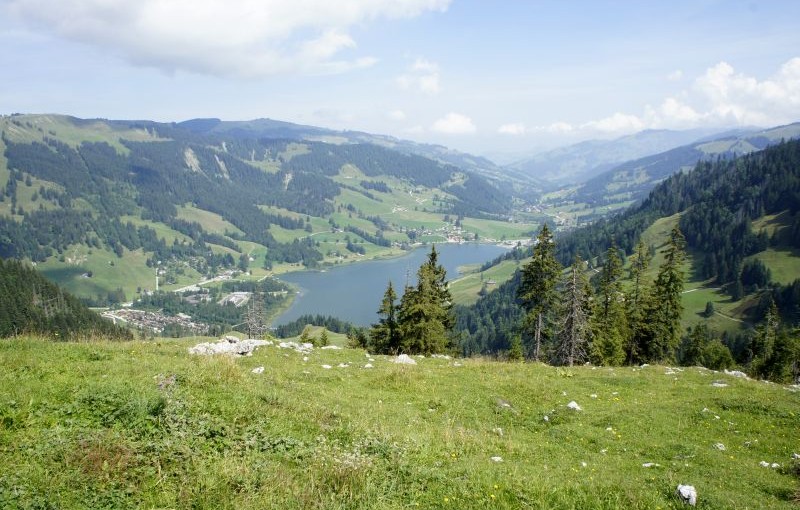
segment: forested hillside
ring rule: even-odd
[[[328,143],[290,137],[300,129],[306,136],[331,134],[322,130],[273,121],[222,124],[212,119],[173,124],[138,121],[83,120],[60,116],[20,115],[0,118],[0,256],[44,263],[39,267],[53,278],[95,302],[109,301],[109,293],[120,287],[128,299],[145,288],[151,288],[156,273],[164,285],[184,285],[228,271],[242,272],[336,263],[407,246],[421,240],[468,239],[493,235],[497,225],[521,234],[532,229],[531,215],[507,228],[513,197],[477,174],[443,162],[366,143]],[[112,270],[119,263],[128,270]]]
[[[693,171],[675,174],[654,189],[645,201],[621,214],[561,236],[555,240],[554,257],[562,267],[567,267],[578,257],[588,261],[596,292],[602,288],[603,274],[618,249],[629,275],[624,278],[621,265],[612,280],[621,282],[620,292],[629,297],[639,279],[633,278],[637,260],[653,267],[664,260],[663,251],[667,239],[649,247],[641,243],[646,230],[670,217],[685,237],[688,261],[683,267],[685,278],[696,282],[695,291],[702,285],[717,288],[727,293],[733,306],[741,301],[744,325],[761,323],[769,315],[771,302],[777,305],[769,324],[777,330],[778,314],[786,328],[800,325],[800,280],[771,281],[770,264],[778,270],[786,266],[797,267],[797,252],[800,229],[800,141],[788,141],[768,148],[763,151],[731,160],[699,163]],[[514,278],[479,300],[474,307],[458,309],[458,328],[463,331],[462,351],[495,353],[511,349],[513,337],[526,331],[525,313],[518,300],[521,279],[518,273]],[[758,340],[765,332],[751,329],[741,334],[726,334],[723,339],[738,362],[747,363],[759,355]],[[643,308],[627,310],[628,319],[634,313],[656,313],[659,307]],[[697,336],[713,338],[714,332],[704,331]],[[685,352],[673,351],[671,356],[683,356]],[[797,276],[797,270],[788,270],[787,274]],[[715,314],[712,305],[706,313]]]
[[[58,340],[72,340],[92,337],[110,339],[132,339],[132,334],[126,329],[113,325],[85,307],[78,299],[62,290],[42,276],[34,269],[20,262],[0,259],[0,338],[29,334],[38,334]]]

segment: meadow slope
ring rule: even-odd
[[[785,387],[698,368],[673,369],[661,366],[604,368],[590,367],[558,368],[537,364],[514,364],[475,359],[418,359],[415,366],[396,365],[388,358],[350,349],[315,351],[305,354],[275,346],[262,346],[249,358],[194,356],[186,352],[196,341],[53,343],[24,337],[0,343],[0,508],[142,507],[159,508],[684,508],[674,493],[679,482],[697,487],[699,508],[797,508],[800,465],[791,456],[800,452],[800,394],[797,387]],[[569,410],[568,402],[576,401],[582,410]],[[760,467],[762,461],[781,467]]]

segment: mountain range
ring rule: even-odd
[[[286,271],[299,264],[309,267],[352,261],[361,257],[393,253],[421,241],[527,236],[537,222],[536,216],[516,210],[514,203],[525,190],[488,174],[501,171],[482,160],[446,150],[357,133],[344,133],[268,120],[235,122],[201,119],[179,123],[82,119],[56,115],[14,115],[0,118],[0,256],[34,261],[44,273],[84,298],[98,298],[99,303],[147,290],[158,272],[163,286],[180,286],[219,275],[220,271],[247,270],[262,276],[273,270]],[[436,151],[436,158],[422,155]],[[446,160],[461,162],[465,169]]]

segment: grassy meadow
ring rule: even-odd
[[[796,388],[743,379],[694,367],[556,368],[538,364],[514,364],[475,359],[418,359],[415,366],[398,365],[360,350],[315,350],[308,354],[263,345],[250,358],[192,356],[186,351],[197,339],[118,343],[51,343],[34,337],[0,341],[0,507],[9,508],[458,508],[685,508],[674,492],[679,483],[696,486],[699,508],[798,508],[800,465],[791,455],[800,451],[800,394]],[[579,403],[580,412],[566,408],[570,400]],[[761,467],[763,461],[780,467]]]

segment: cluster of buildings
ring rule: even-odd
[[[191,316],[181,313],[174,316],[168,316],[160,312],[145,311],[127,308],[116,310],[109,310],[102,313],[102,316],[116,323],[122,322],[145,331],[151,331],[155,334],[160,334],[168,327],[173,326],[179,328],[185,332],[191,332],[195,334],[207,334],[209,329],[209,325],[202,323],[193,321]]]

